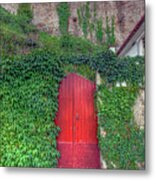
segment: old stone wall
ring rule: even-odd
[[[11,13],[13,14],[17,14],[18,6],[19,5],[15,3],[13,4],[14,3],[11,3],[7,4],[0,4],[0,6],[1,6]]]
[[[134,119],[137,125],[142,129],[144,129],[145,121],[144,113],[145,109],[144,111],[145,107],[145,91],[142,89],[141,89],[137,98],[135,102],[135,104],[133,108],[134,112]]]
[[[119,47],[126,38],[131,31],[144,13],[144,8],[145,4],[144,0],[136,0],[134,1],[103,1],[95,2],[96,4],[97,14],[97,18],[102,18],[103,22],[103,28],[105,28],[106,22],[106,16],[108,16],[110,20],[113,15],[115,18],[115,29],[116,43],[116,47]],[[60,35],[59,26],[59,20],[56,8],[58,4],[57,2],[53,2],[49,3],[32,3],[33,17],[32,23],[36,25],[39,29],[50,33],[54,35]],[[81,6],[85,4],[85,2],[69,2],[70,9],[71,15],[68,21],[68,31],[72,34],[76,35],[77,36],[83,36],[83,33],[81,28],[79,25],[78,20],[77,9]],[[2,8],[3,7],[12,13],[17,14],[18,4],[1,4]],[[94,42],[96,41],[96,38],[94,33],[91,37],[89,33],[87,38]],[[93,13],[94,9],[94,2],[90,2],[90,6],[91,14]]]
[[[59,20],[57,12],[56,7],[58,3],[54,2],[56,3],[36,3],[32,4],[33,16],[33,18],[32,23],[37,26],[38,29],[42,30],[54,35],[58,35],[60,34],[59,29]]]

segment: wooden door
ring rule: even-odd
[[[65,168],[100,168],[99,152],[97,144],[98,143],[97,138],[97,117],[95,112],[94,103],[94,98],[95,84],[88,80],[74,73],[70,73],[67,77],[63,79],[60,85],[59,92],[59,107],[56,120],[56,124],[60,127],[61,130],[57,139],[58,149],[60,152],[61,156],[58,163],[58,167]]]

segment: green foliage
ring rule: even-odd
[[[96,21],[97,11],[97,5],[95,1],[94,3],[94,18]]]
[[[144,57],[139,56],[137,57],[122,57],[120,58],[115,55],[112,51],[107,51],[103,53],[96,53],[96,54],[92,56],[92,60],[90,62],[90,67],[91,65],[92,69],[96,69],[101,75],[104,80],[105,78],[106,83],[110,83],[114,84],[117,82],[123,82],[125,81],[128,85],[130,84],[139,86],[139,87],[144,85]]]
[[[102,26],[103,22],[102,24],[102,19],[98,19],[100,20],[97,20],[96,29],[96,37],[98,42],[101,43],[102,43],[103,39],[103,30]]]
[[[106,44],[108,44],[109,46],[110,40],[110,32],[111,34],[109,24],[109,19],[107,15],[106,20]]]
[[[0,108],[1,130],[1,142],[2,147],[0,150],[0,165],[3,166],[42,167],[56,167],[59,154],[56,148],[56,138],[59,129],[54,122],[55,115],[58,107],[57,100],[59,83],[63,76],[62,63],[58,59],[56,55],[44,50],[38,50],[28,55],[19,57],[15,57],[12,59],[5,59],[1,62],[0,71],[0,94],[1,104]]]
[[[75,73],[76,73],[83,76],[84,77],[92,81],[95,81],[95,71],[92,70],[88,65],[82,64],[78,65],[68,64],[66,65],[65,63],[64,67],[64,71],[66,75],[72,72]]]
[[[132,109],[137,93],[137,88],[131,87],[120,87],[122,88],[114,87],[110,89],[101,86],[98,91],[98,100],[97,100],[99,131],[98,135],[99,137],[99,145],[103,158],[106,162],[109,169],[138,169],[138,163],[143,163],[145,159],[144,140],[144,130],[140,130],[135,124],[133,118],[133,114]]]
[[[27,14],[20,14],[20,16],[18,16],[11,14],[7,11],[4,8],[0,7],[0,22],[1,26],[0,31],[0,54],[3,55],[7,54],[13,55],[21,53],[23,53],[24,50],[28,50],[30,48],[28,44],[27,45],[27,41],[29,38],[28,33],[32,33],[36,32],[36,28],[31,24],[27,21],[24,19],[28,19],[26,15]]]
[[[0,23],[7,24],[5,25],[10,25],[10,28],[18,32],[19,33],[26,33],[36,31],[36,28],[30,23],[31,21],[32,16],[29,15],[32,13],[31,9],[30,9],[27,11],[22,8],[23,5],[25,6],[24,4],[21,4],[20,4],[18,12],[20,14],[15,15],[10,13],[4,9],[5,8],[0,7]],[[27,4],[25,5],[29,7],[30,5],[31,4]],[[21,9],[20,7],[21,5]]]
[[[81,27],[82,23],[82,17],[80,11],[80,9],[77,9],[78,19],[80,27]]]
[[[23,30],[24,33],[36,32],[36,30],[35,26],[31,24],[31,21],[33,17],[33,13],[31,8],[31,4],[26,3],[25,5],[25,3],[21,3],[20,5],[19,3],[19,7],[18,9],[16,18],[18,19],[18,23]]]
[[[110,45],[115,45],[116,40],[115,35],[115,19],[113,15],[111,22],[111,38]]]
[[[84,5],[80,7],[81,8],[77,10],[78,17],[79,21],[79,24],[82,28],[83,33],[85,37],[86,38],[88,34],[88,30],[90,29],[90,19],[91,15],[90,13],[89,2],[85,2],[87,3],[85,4]]]
[[[58,14],[59,18],[59,28],[62,35],[64,35],[68,34],[68,20],[70,15],[70,11],[69,4],[66,2],[62,2],[58,4],[57,9]]]
[[[104,137],[99,134],[99,144],[102,154],[108,165],[108,168],[114,168],[115,163],[116,168],[131,169],[137,169],[137,163],[144,161],[144,132],[138,129],[133,122],[133,114],[131,108],[137,95],[138,89],[144,85],[144,57],[125,57],[119,58],[112,52],[99,45],[95,45],[91,42],[85,39],[72,36],[67,34],[67,26],[69,14],[69,7],[67,3],[60,3],[57,8],[59,16],[60,28],[62,35],[61,37],[55,37],[43,32],[38,33],[38,39],[39,49],[27,55],[19,56],[14,56],[26,47],[26,43],[29,37],[28,34],[35,31],[29,22],[31,21],[31,13],[29,7],[20,7],[19,16],[12,15],[0,7],[0,22],[2,26],[0,33],[1,42],[0,45],[1,50],[0,73],[0,99],[1,103],[0,110],[0,121],[1,141],[2,147],[0,150],[0,166],[7,166],[44,167],[56,167],[59,154],[56,148],[56,139],[59,129],[54,122],[55,115],[58,107],[57,100],[59,83],[64,76],[71,72],[77,73],[93,81],[95,80],[95,72],[98,71],[102,78],[102,85],[97,91],[97,102],[99,121],[99,128],[103,129],[108,134]],[[98,25],[90,23],[90,16],[89,3],[87,3],[79,9],[78,14],[81,18],[78,23],[84,24],[83,17],[87,20],[85,27],[85,35],[88,30],[93,32],[97,28],[99,42],[103,36],[102,25],[96,18],[96,6],[94,6],[94,20]],[[115,40],[114,31],[114,18],[110,28],[109,23],[107,19],[107,25],[108,45],[113,44]],[[117,82],[127,82],[127,88],[116,88],[115,86]]]
[[[111,22],[111,28],[109,24],[109,19],[107,15],[106,20],[106,31],[105,29],[106,35],[106,43],[108,46],[115,45],[115,33],[114,35],[115,27],[115,20],[114,16],[112,17]]]
[[[117,57],[116,54],[109,50],[101,51],[99,50],[98,52],[96,51],[91,54],[74,54],[65,56],[61,55],[62,60],[60,60],[68,64],[80,65],[83,64],[87,65],[94,71],[98,71],[105,82],[104,82],[106,86],[116,85],[117,82],[121,82],[119,83],[126,82],[128,86],[129,85],[134,85],[139,87],[143,87],[144,83],[144,57],[139,56],[135,57]]]
[[[57,163],[57,158],[60,156],[56,149],[56,138],[58,130],[54,123],[55,114],[57,110],[57,99],[59,82],[66,73],[73,72],[78,73],[91,80],[94,80],[96,69],[106,79],[108,84],[112,81],[121,80],[121,75],[126,80],[132,81],[132,77],[136,77],[135,81],[138,87],[140,82],[144,80],[141,76],[144,74],[142,66],[144,60],[140,57],[130,58],[122,58],[119,60],[111,51],[99,53],[93,55],[73,55],[69,56],[59,55],[46,50],[38,50],[29,55],[10,59],[4,59],[1,64],[0,73],[0,96],[1,102],[0,111],[1,127],[2,140],[3,144],[0,152],[1,156],[1,165],[6,166],[21,166],[44,167],[55,167]],[[144,153],[143,132],[138,129],[133,123],[133,115],[131,110],[138,90],[134,88],[115,88],[109,89],[105,86],[98,90],[99,101],[98,102],[99,127],[104,129],[107,133],[106,142],[104,137],[99,136],[99,143],[101,151],[108,164],[108,168],[113,168],[113,162],[117,168],[129,169],[133,169],[137,168],[135,161],[142,162],[144,157]],[[132,73],[132,76],[126,75],[126,67],[131,68],[127,73]],[[138,61],[139,66],[135,68],[133,61],[137,64]],[[117,74],[113,73],[116,67],[119,73]],[[120,69],[116,66],[117,62],[119,63]],[[110,74],[114,77],[109,79]]]
[[[23,34],[18,32],[18,36],[17,33],[17,31],[10,27],[12,26],[8,25],[7,25],[3,23],[0,25],[2,25],[0,31],[0,54],[1,56],[5,54],[16,54],[20,49],[25,47],[26,36]]]
[[[81,38],[70,35],[65,35],[67,36],[63,36],[60,38],[61,44],[61,49],[63,49],[63,53],[74,54],[88,54],[92,53],[96,51],[102,50],[103,52],[103,47],[93,44],[91,41],[84,39],[86,38]]]
[[[90,20],[91,16],[89,6],[89,2],[87,2],[85,6],[85,15],[82,17],[84,18],[83,21],[83,30],[85,37],[87,37],[89,29],[90,29]]]
[[[53,52],[55,52],[59,54],[65,55],[69,54],[68,55],[72,54],[76,55],[81,54],[89,54],[91,51],[91,53],[101,50],[99,51],[103,51],[103,47],[94,44],[90,41],[85,39],[85,38],[76,37],[71,35],[64,35],[60,37],[53,36],[48,34],[44,32],[40,32],[39,35],[39,43],[41,47],[45,47],[49,49]]]
[[[129,84],[136,85],[140,87],[144,87],[145,80],[144,78],[145,64],[144,57],[140,56],[136,56],[138,57],[123,57],[119,58],[117,63],[116,63],[114,67],[115,67],[115,71],[113,71],[113,72],[109,78],[109,82],[110,81],[114,78],[110,78],[113,76],[114,76],[116,81],[120,81],[121,82],[125,81]]]
[[[58,52],[60,53],[62,49],[61,50],[61,45],[60,38],[55,36],[53,36],[45,32],[39,32],[39,36],[38,40],[40,45],[40,47],[42,47],[52,50],[52,52]]]
[[[102,44],[106,47],[110,46],[115,45],[115,20],[114,15],[111,19],[111,25],[109,25],[109,19],[110,18],[106,17],[106,27],[104,30],[103,25],[103,21],[101,17],[97,19],[96,4],[94,1],[94,8],[91,16],[90,12],[90,8],[89,5],[90,5],[88,1],[87,3],[82,6],[78,9],[77,10],[78,17],[79,21],[79,25],[82,29],[83,33],[86,39],[87,38],[89,32],[91,37],[92,37],[93,31],[96,35],[97,43]],[[104,39],[103,38],[104,33],[106,35]]]
[[[103,157],[106,162],[109,169],[117,168],[118,169],[138,169],[138,163],[143,163],[145,157],[144,146],[144,130],[141,130],[135,125],[133,117],[133,112],[132,108],[138,93],[139,88],[144,84],[144,57],[125,57],[119,58],[111,51],[106,51],[104,52],[99,52],[92,55],[83,55],[66,57],[68,58],[62,61],[68,66],[65,66],[65,73],[74,72],[81,74],[89,79],[94,80],[94,76],[96,71],[100,73],[104,82],[101,87],[98,87],[97,92],[97,99],[96,97],[98,115],[99,119],[98,123],[98,130],[99,146]],[[117,82],[125,82],[127,83],[127,87],[115,87]],[[86,71],[87,67],[94,73],[90,77],[90,72]],[[102,133],[105,132],[106,136]]]
[[[24,16],[23,22],[24,21],[28,23],[30,23],[33,17],[33,14],[31,8],[31,4],[25,3],[21,3],[22,4],[19,4],[18,12],[17,13],[19,17],[20,15],[23,19]]]

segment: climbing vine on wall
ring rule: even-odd
[[[90,24],[91,26],[90,21],[90,19],[91,17],[89,5],[90,3],[88,2],[82,6],[78,9],[77,10],[78,17],[79,21],[79,24],[82,29],[83,33],[85,37],[86,38],[88,34],[89,28],[90,30]]]
[[[55,125],[54,120],[58,105],[57,102],[59,83],[66,73],[76,72],[81,74],[94,81],[95,72],[98,71],[104,79],[104,89],[98,90],[101,100],[98,105],[99,119],[99,127],[105,128],[107,135],[106,141],[103,141],[103,137],[99,136],[99,143],[102,153],[108,153],[106,160],[109,164],[109,168],[111,168],[111,158],[115,156],[114,162],[113,163],[122,168],[131,168],[135,167],[135,160],[142,161],[143,157],[143,150],[144,146],[143,139],[143,135],[140,135],[138,128],[133,125],[131,119],[132,119],[131,108],[137,93],[138,92],[131,88],[138,87],[144,83],[144,73],[143,69],[144,61],[143,57],[127,58],[119,58],[111,51],[102,52],[91,55],[60,55],[44,49],[35,51],[28,55],[17,57],[7,58],[3,58],[0,68],[0,96],[1,102],[0,111],[1,125],[1,129],[3,148],[0,149],[1,158],[0,162],[2,166],[56,167],[59,154],[56,148],[56,138],[59,128]],[[119,89],[115,88],[114,82],[121,81],[122,76],[125,81],[129,82],[130,89]],[[115,133],[120,135],[120,142],[116,139],[116,143],[120,143],[116,152],[113,152],[114,147],[113,142],[117,136],[114,136],[110,142],[109,138]],[[116,154],[120,152],[121,147],[126,158],[131,156],[131,161],[126,161]],[[110,131],[107,127],[115,129],[115,131]],[[135,65],[138,64],[138,65],[135,71]],[[133,142],[136,137],[136,144]],[[115,73],[117,68],[119,73]],[[125,129],[122,129],[125,123]],[[122,138],[124,134],[125,139]],[[126,143],[126,146],[122,146]],[[108,88],[110,84],[110,89]]]
[[[32,48],[31,43],[27,40],[29,39],[28,37],[29,33],[37,33],[37,29],[31,24],[32,12],[32,11],[29,4],[26,4],[26,8],[24,4],[20,4],[18,11],[19,15],[10,14],[8,11],[1,7],[0,8],[0,25],[1,23],[0,30],[0,55],[7,54],[13,54],[13,55],[21,53],[26,49],[28,50],[28,49]],[[22,8],[23,10],[23,5],[26,10],[21,11]],[[27,9],[28,7],[28,11]]]
[[[144,130],[142,130],[135,124],[133,114],[132,108],[134,104],[138,92],[138,88],[133,86],[123,87],[114,87],[110,89],[102,86],[98,90],[98,99],[97,103],[99,128],[98,134],[99,138],[99,145],[102,155],[102,156],[106,163],[108,169],[140,169],[139,164],[143,164],[145,160],[144,139]],[[143,168],[145,167],[140,167]]]
[[[20,16],[23,16],[21,17],[25,16],[25,19],[22,20],[25,21],[25,20],[29,23],[30,23],[33,17],[33,13],[31,8],[31,4],[25,3],[20,3],[18,9],[17,13],[19,17]]]
[[[0,65],[0,96],[1,104],[0,108],[1,130],[1,140],[2,146],[0,150],[0,166],[40,167],[56,167],[59,154],[56,148],[56,138],[59,128],[55,126],[54,120],[58,105],[57,100],[59,83],[63,76],[63,71],[61,64],[56,55],[44,50],[39,50],[27,56],[16,57],[12,57],[12,59],[8,59],[4,58]]]
[[[49,49],[39,49],[27,55],[17,56],[13,55],[8,58],[9,49],[2,54],[0,64],[0,99],[1,103],[0,110],[0,119],[2,120],[0,126],[1,135],[0,162],[0,166],[49,167],[56,167],[58,159],[60,155],[56,147],[56,137],[60,129],[55,125],[54,121],[58,106],[57,100],[59,84],[63,77],[71,72],[76,72],[94,81],[96,71],[100,73],[102,81],[101,86],[97,87],[96,99],[98,111],[99,123],[99,145],[102,155],[106,162],[109,169],[110,168],[137,169],[138,164],[144,162],[144,130],[140,130],[134,123],[133,118],[133,113],[131,109],[138,94],[138,90],[144,87],[144,57],[125,57],[119,58],[112,52],[108,50],[101,51],[100,46],[92,45],[90,42],[67,35],[67,25],[69,14],[69,7],[67,3],[59,4],[59,10],[61,22],[61,32],[64,37],[58,38],[49,36],[48,34],[42,34],[42,43]],[[22,12],[29,12],[24,15],[19,9],[19,18],[12,15],[8,15],[4,9],[0,12],[3,17],[0,21],[4,24],[7,21],[7,28],[3,26],[2,38],[4,38],[2,46],[4,50],[10,44],[8,40],[10,33],[6,35],[6,28],[8,33],[10,29],[14,32],[11,36],[16,37],[17,35],[29,32],[29,24],[31,17],[30,9],[26,6],[21,8],[27,9]],[[112,20],[112,30],[108,25],[106,31],[110,44],[114,42],[114,20]],[[90,20],[89,2],[86,6],[80,8],[79,14],[85,11],[86,19]],[[96,25],[92,26],[89,20],[85,24],[85,29],[95,31]],[[102,33],[102,22],[98,23],[98,40],[101,41]],[[116,87],[116,83],[126,82],[127,87]],[[22,16],[28,16],[29,22],[22,21]],[[94,19],[97,19],[96,11],[96,7],[94,4]],[[11,39],[15,44],[19,43],[16,38]],[[81,15],[81,26],[84,20]],[[23,41],[25,36],[19,40]],[[64,18],[64,15],[62,12],[66,13]],[[109,21],[107,18],[107,25]]]
[[[92,11],[91,9],[91,15],[90,12],[90,3],[88,2],[82,6],[78,9],[77,10],[78,17],[79,21],[79,25],[82,29],[83,33],[86,39],[88,35],[89,32],[91,37],[93,36],[93,33],[95,33],[97,42],[100,44],[106,44],[107,46],[111,46],[115,44],[115,28],[114,23],[115,25],[115,19],[113,15],[110,22],[108,17],[106,17],[106,26],[104,30],[103,26],[103,22],[102,18],[98,18],[97,15],[96,8],[96,4],[94,1],[94,6]],[[104,36],[105,33],[105,38]]]
[[[103,27],[102,20],[101,17],[98,21],[97,19],[96,28],[96,37],[98,42],[101,43],[102,43],[103,39]]]
[[[114,53],[110,51],[96,53],[90,56],[86,55],[72,56],[67,58],[65,62],[71,64],[78,66],[84,65],[88,65],[92,71],[96,72],[97,71],[99,72],[102,78],[101,86],[97,87],[96,99],[98,115],[98,133],[99,145],[103,159],[106,161],[107,167],[109,169],[135,169],[144,168],[145,154],[144,130],[137,126],[134,121],[133,109],[132,109],[140,88],[143,88],[144,84],[144,57],[126,57],[118,58]],[[126,82],[126,87],[118,87],[115,85],[119,82]],[[71,71],[79,73],[79,71],[74,70],[71,65]],[[85,77],[90,78],[86,72]]]
[[[111,28],[109,25],[109,19],[107,15],[106,20],[106,31],[105,29],[106,35],[106,43],[108,46],[116,44],[115,43],[115,33],[114,35],[115,28],[114,24],[116,23],[114,23],[115,19],[114,16],[112,17],[111,22]]]
[[[58,4],[57,9],[58,14],[59,18],[59,28],[62,35],[64,35],[68,34],[68,20],[70,15],[70,11],[69,4],[66,2],[62,2]]]

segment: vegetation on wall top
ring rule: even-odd
[[[37,29],[29,21],[31,16],[26,14],[27,13],[21,13],[19,7],[19,16],[17,15],[11,14],[7,11],[4,8],[0,7],[0,25],[1,23],[0,30],[0,55],[13,55],[21,53],[25,53],[26,50],[31,49],[33,44],[31,46],[31,43],[29,41],[29,34],[32,33],[37,33]]]
[[[17,14],[18,16],[22,16],[23,21],[28,22],[26,23],[30,23],[33,17],[33,13],[31,9],[31,4],[25,3],[20,3],[18,9]]]

